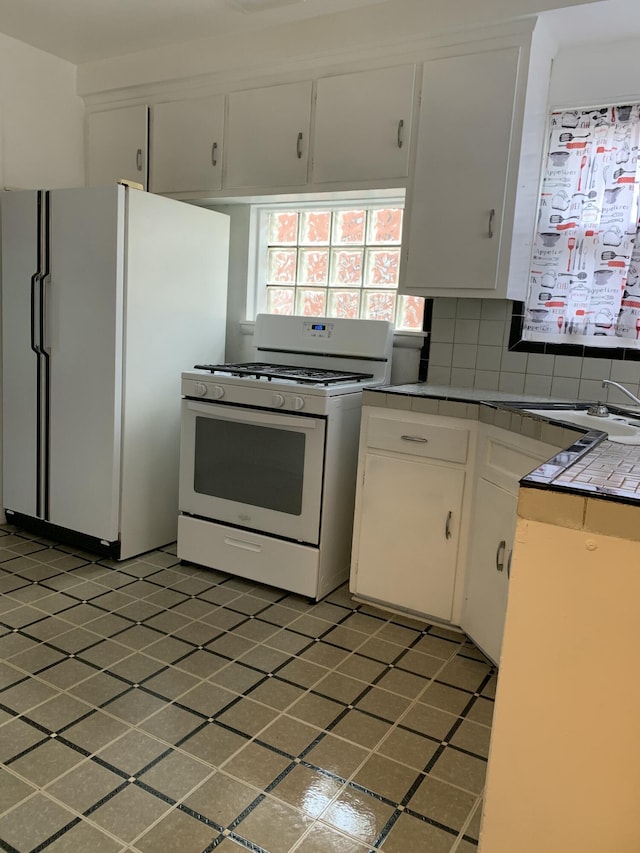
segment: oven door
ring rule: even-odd
[[[315,545],[319,543],[325,438],[325,419],[183,399],[182,407],[180,476],[180,511],[198,516]]]

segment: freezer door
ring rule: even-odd
[[[32,331],[35,337],[37,330],[32,327],[32,311],[37,308],[39,283],[32,280],[38,271],[38,192],[3,192],[1,200],[2,226],[2,367],[3,502],[5,507],[30,516],[37,516],[42,499],[38,500],[38,357],[32,346]]]
[[[111,542],[117,540],[119,531],[118,504],[120,477],[120,448],[122,380],[124,218],[124,188],[114,186],[50,191],[50,275],[45,284],[47,323],[44,346],[50,354],[51,386],[50,421],[50,521],[54,524]]]

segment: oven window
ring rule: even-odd
[[[195,434],[194,491],[213,497],[299,516],[302,509],[305,449],[306,435],[301,432],[197,416]]]

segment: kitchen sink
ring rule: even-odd
[[[586,410],[570,408],[564,409],[558,408],[546,409],[525,409],[532,414],[542,416],[548,419],[573,424],[585,429],[595,429],[607,433],[609,440],[618,443],[635,445],[640,443],[640,417],[611,412],[605,416],[590,415]]]

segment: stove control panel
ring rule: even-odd
[[[304,321],[302,335],[303,338],[323,339],[330,339],[332,336],[334,324],[326,321],[320,322],[308,321]]]

